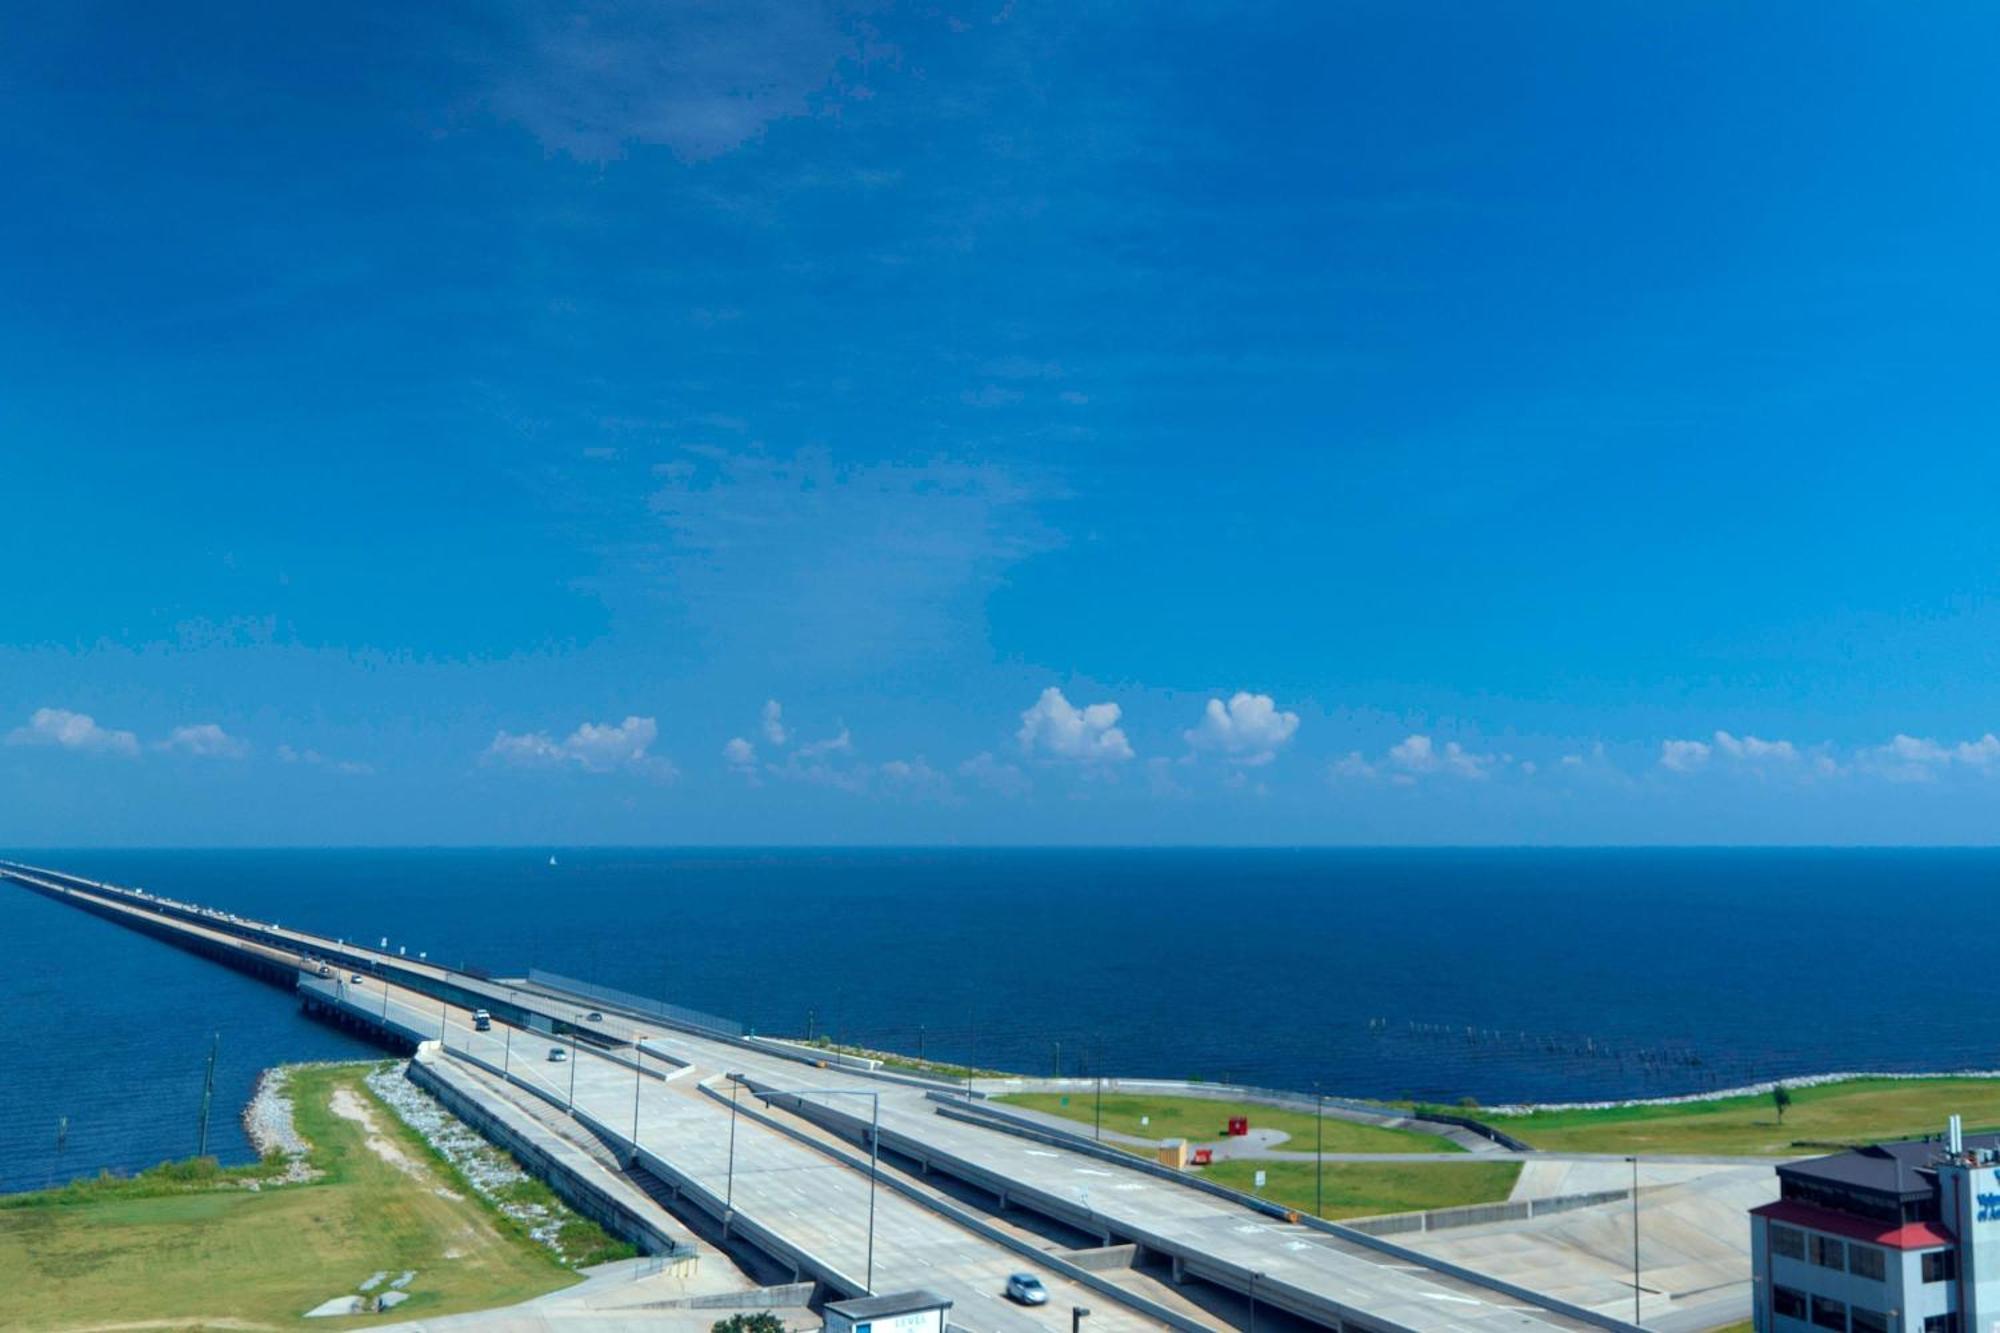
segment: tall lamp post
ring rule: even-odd
[[[1632,1166],[1632,1185],[1631,1189],[1632,1209],[1633,1245],[1634,1324],[1640,1323],[1640,1254],[1638,1157],[1634,1155],[1628,1159]]]
[[[643,1037],[634,1040],[634,1055],[635,1077],[633,1113],[633,1125],[631,1137],[632,1159],[636,1165],[638,1159],[639,1147],[638,1134],[639,1130],[640,1096],[643,1073]]]
[[[574,1096],[576,1072],[576,1053],[577,1049],[576,1034],[576,1028],[573,1023],[570,1043],[568,1104],[565,1111],[573,1116],[574,1112]]]
[[[1316,1117],[1316,1134],[1315,1217],[1323,1217],[1323,1116],[1324,1098],[1319,1084],[1315,1081]]]
[[[1078,1306],[1072,1306],[1072,1333],[1080,1333],[1082,1320],[1088,1317],[1091,1312],[1088,1307]]]
[[[1103,1078],[1100,1072],[1096,1077],[1095,1116],[1095,1129],[1094,1136],[1096,1140],[1101,1142],[1101,1129],[1102,1092]]]
[[[876,1192],[878,1169],[879,1119],[880,1093],[864,1089],[809,1088],[776,1090],[762,1093],[752,1092],[768,1104],[775,1097],[790,1097],[803,1102],[804,1097],[842,1095],[866,1097],[871,1100],[871,1122],[868,1136],[870,1149],[868,1234],[865,1287],[866,1294],[873,1294],[873,1260],[875,1233]]]

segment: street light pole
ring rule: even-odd
[[[1072,1333],[1080,1333],[1082,1320],[1090,1315],[1091,1311],[1087,1307],[1072,1306]]]
[[[571,1045],[569,1063],[570,1071],[567,1113],[573,1116],[574,1112],[574,1089],[576,1073],[576,1054],[577,1048],[575,1027],[573,1026],[571,1036]]]
[[[741,1084],[741,1076],[737,1074],[729,1074],[732,1084],[730,1129],[726,1186],[724,1226],[725,1237],[728,1229],[729,1215],[733,1208],[733,1163],[736,1135],[737,1099]]]
[[[1315,1085],[1316,1111],[1316,1134],[1315,1217],[1323,1217],[1323,1115],[1324,1099],[1319,1085],[1316,1081]]]
[[[640,1041],[634,1041],[635,1065],[635,1077],[632,1136],[631,1141],[634,1163],[638,1161],[639,1144],[638,1140],[641,1084],[643,1073],[643,1047]]]
[[[503,1067],[503,1080],[510,1080],[511,1049],[511,1025],[504,1028]]]
[[[1250,1276],[1250,1294],[1248,1328],[1248,1333],[1256,1333],[1257,1323],[1257,1286],[1259,1279],[1264,1275],[1260,1272],[1253,1271]]]
[[[1640,1258],[1638,1157],[1634,1155],[1628,1159],[1632,1165],[1632,1185],[1633,1265],[1634,1308],[1634,1324],[1640,1323]]]
[[[1101,1142],[1101,1121],[1102,1087],[1103,1079],[1101,1073],[1096,1076],[1095,1136],[1097,1141]]]
[[[872,1108],[870,1138],[870,1183],[866,1288],[869,1294],[874,1293],[872,1280],[875,1225],[877,1166],[879,1136],[879,1093],[871,1093]]]

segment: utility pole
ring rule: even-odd
[[[1096,1076],[1095,1113],[1095,1123],[1094,1138],[1101,1143],[1101,1127],[1102,1089],[1103,1079],[1101,1073]]]
[[[213,1035],[211,1050],[208,1059],[201,1102],[197,1157],[206,1157],[208,1153],[208,1134],[210,1114],[213,1099],[215,1066],[219,1047],[219,1031]]]

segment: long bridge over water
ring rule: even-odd
[[[1068,1327],[1075,1307],[1089,1307],[1092,1328],[1273,1329],[1305,1326],[1375,1333],[1637,1333],[1639,1327],[1349,1227],[1301,1217],[1046,1126],[1034,1127],[986,1107],[977,1090],[872,1067],[854,1067],[684,1011],[660,1010],[537,978],[494,978],[48,869],[0,861],[0,879],[293,990],[308,1011],[414,1054],[410,1074],[475,1126],[512,1147],[574,1204],[649,1251],[692,1253],[710,1246],[815,1285],[829,1299],[924,1288],[953,1300],[951,1323],[964,1330],[1029,1330]],[[1052,1298],[1045,1308],[1020,1308],[1003,1297],[1008,1273],[1037,1274]],[[490,1029],[475,1027],[474,1009],[490,1012]]]

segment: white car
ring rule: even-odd
[[[559,1063],[567,1061],[568,1055],[567,1051],[561,1047],[551,1047],[548,1057],[548,1061]]]
[[[1035,1306],[1047,1304],[1049,1293],[1037,1277],[1026,1273],[1016,1273],[1009,1276],[1006,1287],[1006,1294],[1008,1298],[1022,1305]]]

